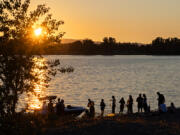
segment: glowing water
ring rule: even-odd
[[[116,112],[119,112],[119,101],[121,97],[124,97],[127,102],[128,95],[131,94],[134,99],[134,110],[136,111],[137,105],[135,101],[139,93],[145,93],[147,97],[152,109],[157,109],[157,97],[156,92],[159,91],[165,95],[166,99],[166,104],[168,105],[172,102],[174,102],[176,106],[180,106],[180,82],[180,56],[72,56],[68,55],[66,56],[46,56],[47,59],[61,59],[61,65],[70,65],[74,67],[75,71],[69,74],[59,74],[51,81],[50,86],[47,90],[45,94],[56,95],[65,100],[65,104],[77,105],[86,107],[87,103],[87,99],[90,98],[95,101],[96,111],[100,111],[99,105],[102,98],[104,98],[106,105],[106,113],[111,111],[111,102],[110,100],[112,95],[115,95],[117,104]],[[36,101],[34,101],[34,105],[36,106]],[[38,88],[38,90],[42,88]],[[22,99],[21,105],[23,101]]]

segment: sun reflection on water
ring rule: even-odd
[[[29,93],[26,99],[27,103],[28,107],[27,105],[27,110],[30,111],[37,110],[41,108],[42,106],[42,101],[39,100],[39,98],[47,96],[48,94],[46,90],[47,86],[46,79],[46,72],[47,72],[45,68],[46,64],[46,59],[44,58],[39,58],[35,57],[34,59],[35,65],[32,71],[33,73],[37,78],[38,79],[34,82],[33,83],[34,86],[33,93]]]

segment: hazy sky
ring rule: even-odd
[[[64,20],[65,22],[64,26],[62,26],[62,30],[66,33],[64,37],[65,38],[81,39],[88,38],[98,41],[101,41],[103,37],[107,36],[111,36],[115,37],[118,41],[125,42],[129,41],[131,42],[135,42],[150,43],[152,39],[158,36],[167,37],[180,37],[180,0],[31,0],[31,7],[34,8],[38,4],[46,3],[50,7],[53,14],[55,18]]]

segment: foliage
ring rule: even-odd
[[[116,39],[112,37],[104,37],[103,40],[103,44],[106,45],[115,45],[116,43]]]
[[[38,5],[34,11],[29,11],[30,0],[0,0],[0,32],[2,33],[0,37],[0,118],[7,116],[15,114],[16,106],[19,98],[23,93],[32,92],[34,87],[33,82],[37,81],[39,73],[34,74],[33,71],[34,68],[37,67],[34,60],[35,56],[33,56],[32,51],[33,53],[33,47],[37,45],[51,44],[55,44],[60,43],[60,40],[64,33],[59,31],[59,26],[63,24],[63,21],[58,21],[52,18],[52,14],[49,13],[50,8],[46,7],[46,5]],[[44,65],[37,68],[46,69],[46,79],[44,80],[47,84],[49,82],[51,77],[55,75],[57,71],[59,71],[57,66],[61,64],[58,59],[53,61],[44,61]],[[38,37],[34,37],[34,28],[42,27],[43,33]],[[39,60],[43,56],[36,56]]]
[[[7,0],[5,1],[1,1],[0,4],[1,9],[0,16],[0,31],[3,32],[3,36],[1,38],[1,42],[4,41],[6,42],[12,40],[16,40],[21,43],[18,45],[22,45],[21,41],[22,43],[23,41],[23,47],[25,44],[29,46],[30,42],[32,46],[32,41],[34,41],[33,45],[35,44],[38,39],[38,42],[41,39],[41,42],[60,42],[60,38],[62,37],[64,33],[63,32],[59,32],[59,26],[63,24],[65,22],[61,21],[57,21],[57,20],[52,18],[52,14],[49,14],[49,12],[50,8],[46,7],[46,5],[38,5],[35,11],[28,12],[28,9],[30,4],[30,0],[25,0],[24,3],[20,0]],[[36,39],[35,39],[33,34],[34,28],[37,28],[40,27],[43,29],[44,33],[43,33],[41,38]]]
[[[54,54],[59,55],[57,54],[74,55],[78,54],[83,55],[125,55],[123,54],[130,55],[180,55],[180,39],[176,38],[169,38],[165,39],[161,37],[157,37],[157,38],[153,40],[151,44],[131,43],[129,43],[117,42],[115,38],[111,37],[105,37],[102,42],[96,42],[90,39],[80,40],[73,42],[74,43],[59,44],[52,46],[48,46],[47,48],[43,48],[43,47],[40,49],[44,50],[44,54]]]

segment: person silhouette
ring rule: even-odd
[[[61,107],[62,109],[61,105],[62,106],[60,98],[58,98],[58,102],[56,104],[56,114],[60,116],[61,114]]]
[[[61,107],[60,111],[60,115],[64,115],[65,111],[64,112],[65,108],[64,100],[62,99],[60,103],[60,107]]]
[[[87,107],[90,108],[91,104],[91,99],[88,99],[88,102]]]
[[[168,112],[173,113],[176,111],[176,108],[173,102],[172,101],[169,108],[168,106]]]
[[[53,113],[54,111],[52,100],[49,100],[48,107],[48,113]]]
[[[131,95],[129,95],[129,98],[127,102],[128,112],[129,113],[133,113],[133,99]]]
[[[143,99],[140,93],[138,98],[137,96],[136,102],[138,103],[137,107],[138,109],[138,113],[141,112],[142,112],[143,106]]]
[[[116,101],[115,96],[112,96],[112,113],[115,113]]]
[[[106,105],[104,102],[104,99],[101,99],[100,106],[101,112],[101,116],[105,115],[104,114],[104,110]]]
[[[123,113],[124,109],[125,101],[123,97],[122,97],[119,102],[120,104],[120,113]]]
[[[158,99],[158,107],[160,110],[160,105],[165,103],[165,99],[164,95],[159,92],[157,92],[158,97],[157,101]]]
[[[148,112],[148,108],[146,95],[144,93],[143,96],[143,108],[145,113]]]
[[[94,101],[91,100],[90,111],[91,117],[94,117],[95,116],[95,112]]]
[[[94,101],[93,101],[90,99],[88,99],[88,102],[87,107],[89,107],[90,116],[93,117],[95,116],[95,110],[94,105]]]

